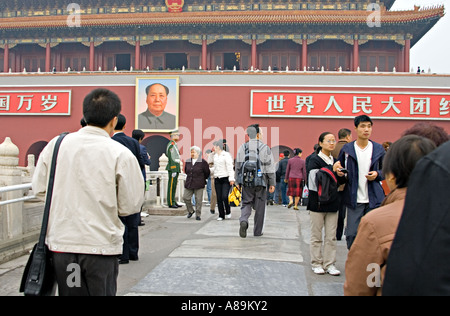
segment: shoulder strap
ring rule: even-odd
[[[52,162],[50,170],[49,180],[45,205],[41,231],[39,239],[38,248],[44,248],[46,235],[48,226],[49,214],[51,204],[54,182],[55,174],[57,158],[60,146],[62,141],[68,133],[62,133],[58,139],[55,145],[52,158]]]
[[[335,183],[337,183],[337,179],[334,173],[330,170],[328,168],[324,167],[325,168],[321,168],[320,170],[326,173],[332,178]]]

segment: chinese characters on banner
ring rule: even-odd
[[[48,115],[69,116],[71,113],[71,91],[52,90],[44,91],[41,90],[37,91],[30,90],[24,91],[4,91],[0,90],[0,115]]]
[[[379,119],[403,119],[450,120],[450,93],[388,92],[369,92],[329,91],[325,92],[291,91],[260,91],[252,90],[251,95],[251,117],[275,117],[298,118],[352,118],[364,114]]]

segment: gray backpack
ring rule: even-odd
[[[250,152],[248,142],[245,146],[245,159],[240,171],[241,179],[242,183],[241,184],[246,187],[265,187],[267,186],[263,172],[261,166],[262,166],[259,153],[259,147],[257,148],[257,152]]]

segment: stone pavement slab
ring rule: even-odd
[[[243,239],[239,237],[212,237],[207,239],[203,239],[187,240],[178,248],[171,253],[169,257],[182,257],[187,258],[191,257],[202,258],[223,258],[250,259],[294,262],[300,263],[304,261],[300,251],[300,247],[297,241],[274,239],[270,240],[261,238],[249,238]]]
[[[194,234],[171,253],[166,259],[135,286],[131,290],[130,295],[208,295],[231,296],[305,296],[309,294],[305,273],[305,268],[300,265],[303,261],[297,216],[294,211],[279,207],[267,211],[263,237],[252,237],[253,225],[253,215],[250,219],[247,239],[242,238],[238,235],[240,210],[233,209],[232,218],[222,221],[211,219]]]
[[[183,258],[169,258],[164,261],[132,289],[129,295],[188,295],[211,296],[308,296],[304,267],[290,263],[261,260],[235,259]]]

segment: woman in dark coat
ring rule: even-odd
[[[337,184],[335,199],[324,203],[319,203],[319,196],[317,191],[311,190],[312,184],[316,184],[316,175],[321,168],[326,168],[332,172],[339,183],[345,183],[344,174],[338,170],[339,163],[331,154],[336,145],[336,141],[335,137],[332,133],[326,132],[320,135],[318,145],[317,154],[312,157],[309,162],[310,173],[309,188],[310,186],[308,205],[307,209],[310,210],[311,232],[311,241],[310,245],[311,259],[311,264],[313,272],[317,274],[323,274],[327,273],[334,276],[340,275],[340,271],[336,269],[335,265],[336,257],[336,234],[339,204],[339,199],[337,193]],[[325,230],[325,241],[322,240],[322,231]]]
[[[194,146],[191,149],[191,159],[187,160],[185,167],[185,172],[187,176],[185,184],[185,189],[183,199],[186,204],[188,212],[188,218],[192,217],[194,213],[194,209],[192,203],[192,196],[195,195],[195,206],[196,220],[201,220],[201,213],[204,189],[206,185],[206,182],[210,175],[209,164],[205,160],[201,158],[201,148]]]

